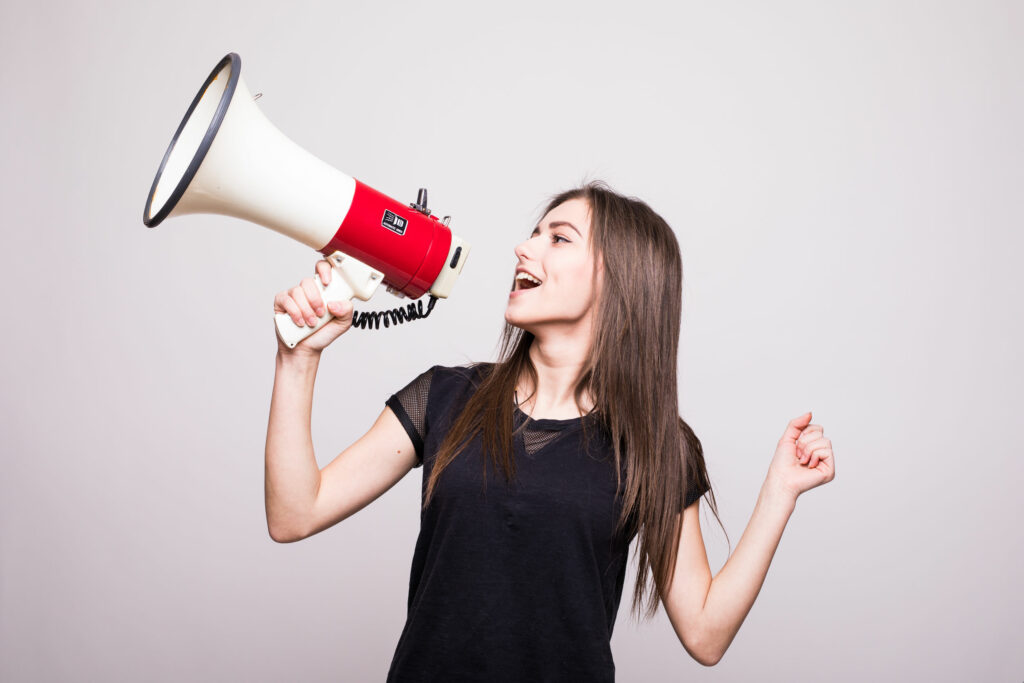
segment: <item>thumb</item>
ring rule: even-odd
[[[329,312],[336,318],[350,318],[354,308],[351,301],[334,301],[327,304]]]
[[[785,441],[796,442],[803,430],[810,422],[813,414],[809,411],[791,420],[790,420],[782,438]]]

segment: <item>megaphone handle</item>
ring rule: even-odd
[[[383,274],[367,265],[341,252],[335,252],[327,258],[332,263],[333,269],[330,283],[325,287],[319,277],[314,278],[324,303],[346,301],[356,298],[366,301],[371,297],[383,278]],[[275,319],[278,336],[289,348],[293,348],[300,342],[332,319],[333,315],[325,307],[325,312],[313,326],[297,326],[287,313],[275,313]]]

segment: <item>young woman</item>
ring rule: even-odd
[[[646,592],[649,618],[662,603],[683,647],[702,665],[718,663],[755,600],[798,495],[835,477],[831,443],[807,413],[790,420],[778,444],[748,527],[720,573],[712,577],[701,533],[698,499],[707,493],[712,511],[718,516],[699,440],[679,415],[676,384],[682,277],[679,246],[668,224],[643,202],[617,194],[599,181],[554,196],[529,238],[516,247],[517,267],[505,314],[506,325],[499,362],[452,368],[434,366],[390,398],[371,430],[319,471],[309,431],[312,393],[320,353],[351,326],[351,303],[329,306],[336,318],[291,350],[279,343],[266,449],[266,507],[270,536],[279,543],[300,540],[342,521],[380,496],[413,468],[423,465],[421,528],[412,563],[407,619],[388,676],[388,681],[613,681],[610,640],[624,582],[629,543],[638,536],[639,569],[631,606],[637,614]],[[312,277],[275,297],[275,311],[288,313],[297,324],[313,323],[325,310]],[[316,272],[326,285],[332,275],[328,262],[319,261]]]

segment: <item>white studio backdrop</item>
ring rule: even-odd
[[[333,166],[404,202],[427,186],[431,204],[474,249],[460,280],[428,320],[383,332],[353,331],[325,352],[316,387],[312,432],[321,467],[366,430],[390,394],[427,367],[493,359],[514,262],[512,247],[528,234],[548,196],[593,177],[647,201],[673,225],[682,247],[685,274],[680,386],[682,413],[702,440],[723,521],[734,547],[745,527],[778,438],[789,419],[809,409],[834,443],[838,477],[800,498],[757,602],[721,664],[706,670],[686,655],[663,612],[642,625],[629,619],[630,570],[612,643],[619,681],[1021,680],[1021,501],[1021,293],[1024,9],[1018,2],[434,3],[177,2],[3,3],[0,7],[2,277],[6,323],[0,363],[0,680],[383,681],[402,627],[419,509],[420,469],[346,522],[298,544],[276,545],[267,535],[263,503],[263,449],[274,367],[273,295],[311,274],[317,253],[257,226],[211,215],[171,219],[152,231],[142,226],[143,201],[167,143],[198,86],[222,55],[234,50],[266,116],[290,138]],[[704,507],[704,532],[714,572],[727,560],[727,543]],[[367,308],[390,308],[398,302],[381,291]]]

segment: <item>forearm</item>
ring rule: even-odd
[[[752,606],[762,586],[788,520],[795,507],[795,498],[766,482],[761,489],[751,518],[734,552],[711,582],[703,612],[704,635],[702,639],[720,658],[728,648]]]
[[[268,528],[274,540],[293,540],[302,529],[306,515],[313,505],[319,487],[320,473],[315,456],[311,433],[311,418],[313,391],[320,355],[308,354],[285,355],[279,352],[276,361],[276,369],[269,418],[265,454],[265,497]]]

